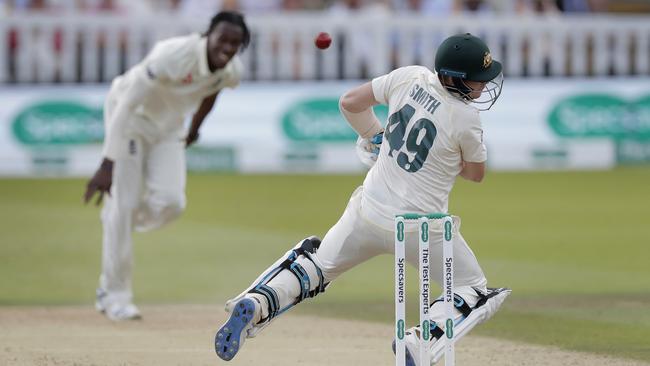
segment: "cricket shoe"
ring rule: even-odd
[[[419,326],[416,326],[405,332],[404,342],[405,344],[405,366],[428,366],[430,365],[419,365],[419,360],[417,357],[413,357],[413,355],[419,355]],[[396,353],[396,343],[393,339],[392,345],[392,349],[394,354]]]
[[[127,302],[123,303],[117,302],[107,302],[108,294],[105,290],[98,288],[96,291],[96,299],[95,306],[96,310],[105,315],[109,320],[115,321],[138,320],[142,318],[140,311],[133,303]]]
[[[248,330],[253,328],[256,311],[259,313],[257,302],[253,299],[244,297],[236,303],[232,309],[228,321],[220,328],[215,337],[215,351],[220,358],[226,361],[230,361],[242,347],[247,335]]]
[[[453,341],[456,342],[469,332],[477,325],[482,323],[489,319],[494,315],[511,292],[510,288],[488,288],[487,291],[481,293],[479,301],[469,314],[454,322],[453,335]],[[418,358],[419,354],[420,344],[419,340],[420,334],[420,326],[415,326],[405,331],[406,359],[406,366],[430,366],[428,365],[421,365]],[[445,334],[441,332],[439,336],[432,334],[433,341],[429,345],[431,358],[429,363],[434,364],[441,359],[445,351],[446,342],[445,338],[439,338]],[[395,351],[395,342],[393,342],[393,351]],[[439,332],[443,331],[438,328]]]

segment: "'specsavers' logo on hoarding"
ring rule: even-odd
[[[12,125],[13,132],[17,140],[26,145],[55,145],[100,143],[103,139],[104,131],[102,110],[89,107],[74,101],[49,101],[33,104],[22,110],[15,118]]]
[[[548,118],[549,125],[555,133],[563,137],[576,137],[580,138],[599,137],[606,137],[616,139],[625,139],[632,138],[636,140],[650,140],[650,95],[635,101],[629,102],[615,96],[604,94],[586,94],[568,98],[558,103],[551,111]]]
[[[357,135],[345,120],[340,112],[337,98],[319,98],[301,101],[291,106],[284,114],[282,118],[282,125],[285,135],[290,139],[296,141],[344,142],[356,141]],[[375,112],[380,121],[384,121],[387,117],[388,111],[386,106],[381,105],[375,107]]]

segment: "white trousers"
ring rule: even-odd
[[[132,230],[147,231],[158,228],[178,217],[184,210],[186,203],[185,192],[186,174],[184,141],[179,138],[178,133],[166,139],[152,144],[135,137],[129,141],[129,156],[114,162],[111,196],[107,197],[101,213],[103,233],[102,268],[100,278],[100,287],[107,292],[106,303],[127,303],[132,301],[132,287],[131,283],[133,263]]]
[[[326,282],[330,282],[348,270],[380,254],[394,255],[394,231],[386,229],[368,220],[361,203],[363,191],[360,187],[352,196],[341,218],[326,234],[317,252],[313,257],[314,261],[321,269]],[[453,244],[454,250],[454,292],[463,297],[470,307],[475,306],[479,298],[474,288],[485,291],[487,282],[483,272],[474,254],[458,230],[460,226],[460,218],[454,218],[455,224]],[[296,277],[286,270],[281,272],[267,284],[278,294],[281,309],[290,304],[300,295],[301,287]],[[443,277],[442,262],[442,224],[436,225],[433,222],[430,226],[430,267],[431,279],[440,285]],[[418,266],[418,241],[417,224],[406,226],[406,261],[414,266]],[[437,311],[429,312],[436,323],[443,324],[444,311]],[[412,274],[412,281],[418,281],[418,274]],[[263,318],[268,314],[267,310],[263,309]],[[432,293],[431,298],[438,298],[437,294]],[[389,272],[393,267],[385,269]],[[260,296],[253,295],[260,300]]]

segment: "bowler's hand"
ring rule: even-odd
[[[185,144],[186,148],[190,146],[196,142],[198,140],[199,136],[199,132],[197,131],[189,131],[187,137],[186,135]]]
[[[85,194],[84,195],[84,203],[87,204],[92,199],[96,192],[98,192],[98,197],[95,204],[98,206],[102,201],[104,193],[111,195],[110,194],[110,190],[112,183],[113,161],[105,158],[104,159],[92,178],[88,181]]]

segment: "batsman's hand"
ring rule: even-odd
[[[359,158],[364,165],[371,167],[375,164],[379,154],[381,144],[383,140],[383,131],[370,138],[366,139],[359,137],[356,144],[356,151]]]
[[[185,146],[186,148],[189,147],[196,142],[199,138],[199,132],[197,131],[189,131],[186,137],[185,142]]]
[[[112,183],[113,161],[105,158],[93,176],[88,182],[84,196],[84,203],[87,204],[93,197],[98,192],[98,197],[95,204],[97,206],[101,204],[104,193],[110,195],[110,190]]]

